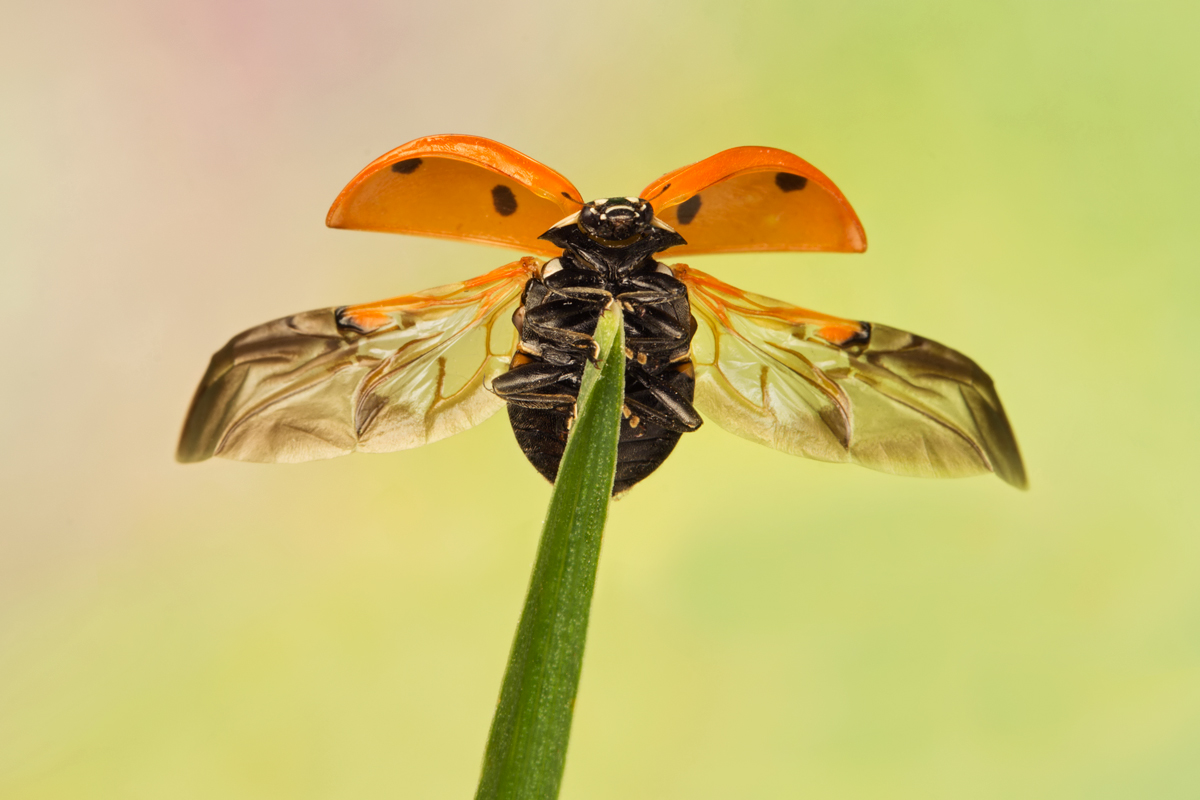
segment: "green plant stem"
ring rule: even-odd
[[[624,338],[620,307],[613,302],[600,320],[595,336],[600,348],[599,364],[585,367],[575,419],[555,483],[522,616],[515,637],[485,755],[476,800],[552,800],[557,797],[563,771],[602,536],[613,485],[624,388]]]

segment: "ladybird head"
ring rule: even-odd
[[[607,246],[617,246],[632,242],[650,230],[654,217],[653,209],[649,203],[639,198],[624,197],[594,200],[583,207],[578,216],[577,226],[592,239]]]
[[[560,221],[539,237],[571,252],[595,269],[623,272],[644,263],[646,256],[686,242],[682,236],[655,216],[650,202],[639,198],[624,197],[599,199],[583,205],[580,211]]]

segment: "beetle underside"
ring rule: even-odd
[[[626,348],[625,397],[613,493],[620,494],[652,473],[670,454],[683,433],[696,430],[702,421],[692,406],[695,384],[689,346],[695,329],[685,285],[653,257],[656,252],[684,242],[680,235],[654,218],[650,204],[633,197],[593,201],[542,236],[564,249],[563,255],[544,264],[539,276],[528,280],[514,320],[521,338],[508,372],[493,380],[492,390],[508,403],[509,418],[518,442],[529,461],[545,477],[554,482],[573,420],[584,366],[596,356],[593,336],[601,314],[612,300],[622,304]]]

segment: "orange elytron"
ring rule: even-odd
[[[737,289],[691,267],[658,260],[684,254],[790,250],[862,252],[867,245],[862,226],[848,201],[824,174],[795,155],[765,147],[737,147],[662,176],[636,196],[587,201],[565,177],[509,147],[479,137],[443,135],[417,139],[373,161],[337,196],[326,221],[332,227],[407,233],[487,243],[533,254],[478,278],[384,301],[305,312],[249,329],[215,354],[192,402],[177,454],[185,463],[217,456],[259,462],[297,462],[358,451],[383,452],[414,447],[468,429],[506,405],[518,442],[535,468],[553,481],[573,417],[580,377],[593,349],[592,333],[604,307],[615,300],[624,307],[627,371],[615,492],[624,491],[657,469],[685,433],[700,427],[701,415],[736,434],[790,453],[910,476],[955,477],[992,472],[1018,488],[1027,483],[1017,444],[990,377],[969,358],[936,342],[886,326],[830,316]]]

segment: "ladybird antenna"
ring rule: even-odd
[[[568,200],[581,206],[587,205],[581,200],[577,199],[567,192],[561,192],[561,195]]]

